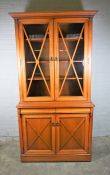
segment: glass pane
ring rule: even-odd
[[[84,60],[84,24],[82,23],[67,23],[63,24],[59,24],[59,65],[59,91],[61,96],[82,96],[83,92],[83,86],[84,68],[84,64],[83,66]]]
[[[50,94],[50,74],[49,55],[49,37],[48,24],[34,24],[30,25],[24,25],[24,41],[25,53],[26,71],[26,79],[27,91],[27,95],[31,97],[38,96],[49,96]]]

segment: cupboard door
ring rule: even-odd
[[[55,95],[56,100],[82,100],[87,99],[87,69],[88,49],[88,20],[86,19],[76,19],[70,18],[72,19],[56,19],[54,23],[54,36],[55,46],[54,44],[55,56],[56,59],[55,64],[55,84],[56,88]]]
[[[89,143],[89,116],[85,114],[59,114],[56,119],[59,124],[59,126],[57,128],[57,149],[57,154],[68,154],[83,153],[87,153],[88,151]]]
[[[22,89],[24,97],[23,96],[24,100],[29,101],[48,101],[53,100],[54,96],[54,64],[51,58],[53,57],[53,24],[52,20],[44,19],[26,19],[24,20],[20,20],[19,28],[20,28],[20,49],[20,54],[21,60],[20,65],[22,65],[21,67],[22,85]]]
[[[40,115],[38,114],[36,115],[23,115],[22,117],[23,123],[22,128],[23,126],[23,135],[24,149],[24,153],[27,154],[54,154],[55,150],[55,127],[52,127],[52,123],[54,123],[54,116],[50,114],[47,115],[45,114]]]

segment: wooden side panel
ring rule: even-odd
[[[19,129],[19,133],[20,147],[20,151],[22,155],[24,153],[23,140],[23,135],[22,128],[23,130],[22,125],[22,120],[21,115],[22,117],[21,112],[21,110],[19,109],[17,109],[18,117],[18,121]]]
[[[16,40],[16,44],[17,58],[18,71],[18,75],[19,87],[19,91],[20,101],[23,101],[23,97],[22,86],[22,78],[21,73],[22,75],[21,62],[20,52],[20,48],[19,37],[20,39],[19,30],[19,24],[18,20],[15,20],[15,30]]]
[[[92,99],[91,98],[91,85],[92,73],[91,75],[92,67],[92,18],[90,18],[89,21],[89,26],[88,24],[89,30],[89,35],[88,46],[89,44],[88,53],[88,68],[87,66],[88,70],[88,75],[87,73],[88,79],[88,100]]]
[[[38,115],[38,114],[36,115],[23,115],[22,117],[23,123],[22,128],[23,126],[23,135],[24,153],[27,154],[54,154],[55,150],[55,128],[50,124],[54,122],[54,115],[53,118],[51,114],[45,115],[47,114]]]
[[[59,124],[59,126],[57,128],[57,154],[73,154],[86,153],[88,152],[88,148],[89,142],[88,144],[89,134],[89,115],[83,114],[61,114],[57,115],[57,121]]]

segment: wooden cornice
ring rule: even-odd
[[[54,17],[53,18],[57,17],[61,18],[59,17],[70,17],[68,16],[73,17],[83,17],[87,18],[91,17],[92,18],[97,12],[98,11],[91,10],[88,10],[84,11],[64,11],[48,12],[12,12],[8,14],[13,17],[15,19],[23,19],[30,18],[45,17],[52,17],[50,18]]]

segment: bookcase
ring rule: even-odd
[[[96,11],[68,11],[64,12],[51,12],[11,13],[10,14],[15,20],[16,39],[18,63],[20,101],[18,105],[17,105],[21,154],[21,160],[29,162],[30,161],[91,161],[92,129],[93,111],[94,105],[91,101],[91,63],[92,29],[92,19],[96,12]]]

